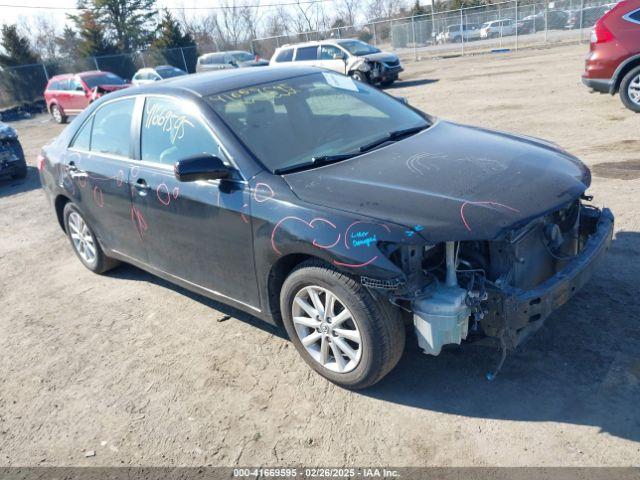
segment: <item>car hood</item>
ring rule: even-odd
[[[282,175],[293,191],[302,201],[415,228],[429,242],[472,239],[487,240],[498,238],[505,231],[575,200],[590,185],[590,172],[579,160],[550,143],[531,138],[440,121],[416,135],[348,160],[305,171]]]
[[[384,62],[397,61],[399,56],[391,53],[379,52],[378,53],[374,53],[361,56],[360,58],[366,58],[367,60],[374,61]]]

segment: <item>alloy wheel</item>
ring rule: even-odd
[[[70,231],[70,235],[75,249],[78,254],[86,263],[91,264],[96,261],[96,246],[94,237],[84,220],[78,213],[74,211],[68,216],[68,223]]]
[[[54,105],[52,108],[52,114],[54,118],[57,123],[62,123],[62,114],[59,107],[58,107]]]
[[[636,104],[636,105],[640,105],[640,74],[631,80],[628,86],[628,95],[632,102]]]
[[[326,369],[339,373],[347,373],[355,369],[360,361],[362,353],[362,338],[355,319],[343,302],[333,293],[327,289],[314,285],[304,287],[298,291],[294,298],[292,306],[292,317],[295,330],[303,346],[312,358]]]

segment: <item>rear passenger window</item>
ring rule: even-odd
[[[633,21],[639,23],[640,23],[640,9],[633,12],[627,17],[629,18]]]
[[[198,117],[198,112],[192,110],[191,104],[184,104],[172,99],[151,97],[146,100],[143,114],[141,134],[141,160],[168,165],[172,165],[177,161],[198,154],[210,154],[220,158],[224,161],[224,155],[219,146],[207,128]]]
[[[91,117],[81,128],[79,132],[76,135],[70,147],[81,150],[89,151],[90,149],[91,132],[93,121],[93,117]]]
[[[316,45],[312,47],[308,47],[298,48],[297,51],[295,61],[312,61],[317,59],[317,51],[318,49]]]
[[[135,101],[134,97],[125,99],[117,100],[104,105],[98,109],[94,116],[91,138],[91,151],[94,152],[129,157],[131,120]]]
[[[281,51],[280,51],[275,60],[277,62],[291,62],[293,58],[293,49],[286,49]]]

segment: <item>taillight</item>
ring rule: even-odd
[[[605,25],[602,18],[597,21],[591,34],[591,44],[599,44],[608,42],[613,40],[616,38],[613,34]]]
[[[255,60],[256,62],[261,60],[260,59],[260,58],[258,54],[255,55]]]
[[[40,172],[41,171],[43,170],[46,159],[43,155],[39,154],[37,157],[37,168]]]

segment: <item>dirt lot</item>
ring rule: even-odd
[[[0,181],[0,372],[0,465],[341,465],[346,464],[411,466],[434,465],[640,465],[640,350],[638,282],[640,275],[640,117],[623,108],[618,98],[591,94],[579,83],[585,45],[507,54],[407,63],[403,81],[389,91],[408,98],[415,106],[449,119],[551,139],[582,158],[595,171],[592,190],[597,204],[612,208],[617,217],[616,236],[609,254],[591,282],[577,296],[549,319],[545,327],[520,351],[509,357],[497,381],[488,382],[483,375],[495,365],[497,351],[469,345],[449,350],[438,357],[427,357],[411,345],[396,369],[376,387],[357,393],[341,390],[310,371],[280,332],[225,306],[188,293],[132,267],[124,266],[102,277],[92,274],[79,263],[46,204],[33,166],[26,182]],[[43,115],[16,123],[32,166],[40,145],[62,130]],[[85,458],[84,450],[95,450],[96,457]],[[234,318],[217,322],[227,312]]]

